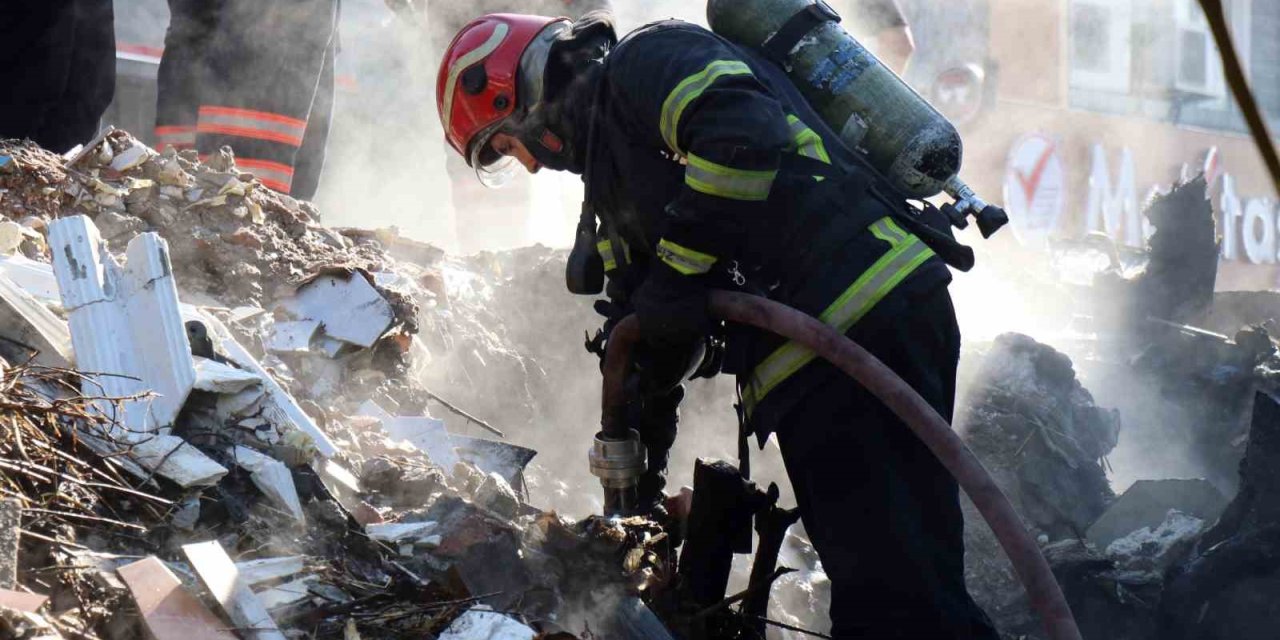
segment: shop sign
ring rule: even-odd
[[[1009,155],[1003,189],[1005,207],[1017,238],[1026,246],[1043,246],[1049,235],[1055,231],[1066,206],[1066,175],[1058,141],[1040,134],[1028,134],[1019,139],[1014,145]]]

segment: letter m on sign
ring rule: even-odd
[[[1087,231],[1102,231],[1117,241],[1130,246],[1141,247],[1144,243],[1143,222],[1140,215],[1135,179],[1134,159],[1129,148],[1122,149],[1118,174],[1113,182],[1105,150],[1101,144],[1095,144],[1092,149],[1092,155],[1087,208]]]

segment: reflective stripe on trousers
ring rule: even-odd
[[[934,254],[919,238],[906,232],[886,216],[872,224],[869,228],[877,238],[890,244],[890,249],[823,311],[818,319],[844,334],[901,282]],[[743,403],[748,415],[776,387],[816,357],[814,352],[793,342],[787,342],[764,359],[751,374],[742,391]]]

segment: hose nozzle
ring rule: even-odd
[[[626,439],[609,438],[602,432],[597,433],[589,453],[590,469],[592,474],[599,478],[604,491],[605,516],[628,516],[637,507],[637,484],[645,469],[645,449],[636,430],[628,430]]]

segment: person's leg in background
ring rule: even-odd
[[[329,133],[331,127],[335,96],[335,72],[334,63],[337,50],[337,38],[334,38],[326,52],[325,62],[317,84],[302,143],[296,155],[291,196],[305,200],[313,200],[318,190],[325,162]]]
[[[197,122],[197,148],[201,154],[214,154],[224,145],[235,151],[238,167],[257,176],[266,186],[286,194],[292,194],[299,153],[307,133],[309,117],[336,32],[337,0],[227,0],[220,25],[221,37],[216,40],[210,55],[210,76],[206,91],[202,93]]]
[[[157,101],[155,135],[157,149],[162,150],[171,146],[181,150],[195,147],[197,116],[202,90],[207,83],[209,74],[208,62],[213,40],[219,36],[219,20],[224,2],[220,0],[168,0],[170,21],[165,38],[165,45],[157,77]]]

